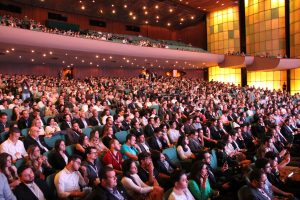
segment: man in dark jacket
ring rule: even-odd
[[[117,184],[117,179],[116,174],[113,168],[105,166],[100,172],[99,177],[101,182],[96,188],[87,198],[87,200],[127,200],[131,199],[126,192],[126,191],[122,186]]]

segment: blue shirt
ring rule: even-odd
[[[0,200],[16,200],[16,198],[12,192],[8,183],[7,179],[3,173],[0,173]]]
[[[130,152],[129,153],[137,156],[138,155],[138,151],[135,147],[131,147],[126,144],[124,144],[121,146],[121,150],[120,150],[123,156],[124,160],[128,159],[128,158],[125,154],[126,152]]]

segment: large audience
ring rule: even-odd
[[[169,48],[170,45],[176,44],[176,50],[199,51],[201,52],[205,50],[198,48],[191,48],[191,44],[185,44],[181,42],[170,41],[164,40],[156,40],[141,36],[135,37],[128,35],[123,35],[103,32],[91,30],[86,31],[82,31],[64,30],[56,28],[48,28],[43,24],[27,17],[26,16],[22,19],[9,15],[0,16],[0,25],[31,30],[34,31],[39,31],[47,33],[56,34],[73,37],[77,37],[96,40],[107,41],[118,41],[124,44],[129,44],[146,47],[165,48]]]
[[[239,86],[227,83],[202,81],[197,79],[160,77],[150,80],[139,78],[130,78],[89,77],[83,80],[29,75],[0,75],[0,130],[1,134],[0,157],[0,183],[1,187],[0,195],[7,199],[99,199],[103,200],[144,199],[194,200],[221,199],[295,199],[299,198],[300,126],[300,94],[291,95],[285,91]]]

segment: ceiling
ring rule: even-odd
[[[112,20],[135,25],[152,25],[174,29],[180,29],[197,24],[200,21],[205,19],[205,13],[215,10],[224,8],[238,3],[234,0],[11,0],[6,2],[12,3],[14,2],[18,4],[35,6],[50,9],[54,11],[84,15],[98,18],[104,20]]]

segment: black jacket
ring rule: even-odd
[[[46,150],[40,146],[38,142],[30,136],[29,135],[25,138],[24,142],[24,146],[26,150],[30,147],[28,146],[35,145],[39,146],[39,148],[41,152],[42,155],[45,151],[46,153]],[[45,143],[44,138],[45,137],[39,136],[39,140],[41,144],[49,150],[51,150],[51,147],[50,147]]]
[[[24,183],[20,183],[13,191],[15,195],[18,200],[38,200],[38,199],[34,194]],[[41,180],[37,179],[34,181],[39,188],[43,193],[46,200],[50,200],[53,199],[52,193],[51,193],[46,184],[47,183]]]
[[[117,200],[119,199],[112,194],[105,188],[103,187],[99,184],[94,191],[90,194],[88,196],[86,199],[87,200]],[[132,198],[130,198],[125,189],[121,186],[117,186],[116,188],[119,192],[124,198],[126,200],[132,200]]]

